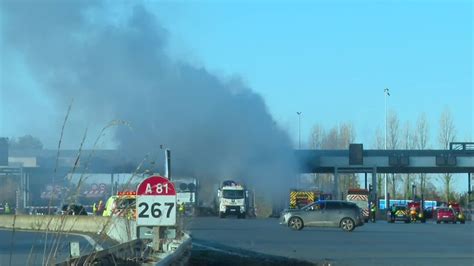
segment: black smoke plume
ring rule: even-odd
[[[280,129],[269,113],[262,97],[251,90],[239,78],[227,79],[219,78],[206,70],[186,63],[175,61],[166,53],[168,32],[157,21],[154,14],[140,3],[120,16],[109,11],[109,6],[118,2],[83,1],[8,1],[1,1],[1,15],[2,53],[15,52],[25,64],[29,74],[41,87],[42,93],[52,99],[52,103],[58,113],[64,111],[64,103],[74,98],[73,112],[79,113],[83,122],[92,125],[113,119],[127,120],[133,128],[117,128],[114,133],[114,139],[122,152],[137,161],[146,154],[161,154],[160,145],[172,150],[174,174],[216,179],[231,178],[254,184],[263,189],[279,187],[286,190],[293,176],[291,143],[286,132]],[[44,129],[54,139],[57,135],[57,127]],[[45,124],[51,124],[48,117],[44,117]],[[77,122],[72,127],[86,126]],[[238,49],[237,42],[233,49]]]

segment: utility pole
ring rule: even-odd
[[[387,130],[388,126],[387,111],[387,96],[390,96],[390,93],[388,88],[386,88],[384,89],[385,107],[385,128],[384,147],[386,151],[387,149]],[[384,182],[385,200],[386,204],[385,205],[386,209],[390,205],[388,201],[388,186],[387,182],[388,176],[386,172],[385,174]]]

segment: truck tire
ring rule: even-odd
[[[225,218],[225,213],[221,212],[219,212],[219,217],[221,218]]]
[[[437,224],[440,224],[442,222],[440,221],[436,221]]]
[[[238,219],[245,219],[246,218],[246,214],[240,214],[239,216],[238,214]]]

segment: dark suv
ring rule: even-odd
[[[66,204],[62,206],[60,214],[65,215],[88,215],[86,210],[85,209],[82,205],[72,204]]]
[[[360,208],[356,204],[344,201],[329,200],[325,200],[312,203],[300,209],[294,210],[287,210],[282,213],[280,223],[286,225],[295,230],[301,230],[304,226],[313,227],[339,227],[345,231],[353,231],[355,227],[363,225],[363,219]]]

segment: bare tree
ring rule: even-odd
[[[325,135],[324,128],[319,124],[315,124],[312,129],[310,137],[310,147],[313,149],[321,149],[322,147],[322,143]]]
[[[312,129],[310,136],[310,141],[309,141],[311,149],[321,149],[323,145],[323,141],[325,138],[325,132],[323,127],[319,124],[315,124]],[[319,190],[322,190],[323,182],[322,178],[323,179],[322,175],[316,173],[314,174],[313,175],[313,180],[314,184],[318,187]]]
[[[339,140],[338,147],[338,148],[345,149],[349,148],[349,144],[354,142],[355,140],[355,132],[354,127],[352,123],[344,123],[339,126],[339,135],[338,142]]]
[[[325,134],[322,143],[322,148],[325,149],[338,149],[339,138],[338,127],[334,126],[329,130],[327,134]]]
[[[415,142],[415,137],[416,135],[411,128],[410,122],[406,120],[406,122],[403,129],[402,141],[402,145],[404,149],[409,150],[414,148],[416,143]],[[405,175],[404,190],[404,198],[410,198],[412,197],[411,193],[411,189],[410,189],[412,181],[412,176],[411,174],[407,174]]]
[[[453,118],[451,112],[448,108],[445,108],[440,117],[439,124],[440,128],[438,138],[439,144],[441,148],[446,150],[449,148],[449,144],[455,140],[456,136],[456,130]],[[444,190],[446,201],[449,201],[450,199],[452,180],[452,174],[446,173],[441,178],[443,182],[444,186]]]
[[[355,133],[354,126],[350,123],[342,123],[339,127],[338,145],[336,146],[340,149],[347,149],[349,146],[349,144],[354,142],[355,140]],[[341,176],[342,178],[341,187],[342,191],[347,191],[348,188],[357,187],[359,186],[358,181],[355,174],[350,174]]]
[[[420,150],[424,150],[428,148],[429,138],[429,126],[426,115],[425,113],[421,113],[418,118],[416,124],[416,129],[414,133],[414,140],[415,148]],[[420,189],[420,193],[423,195],[425,194],[425,189],[429,176],[424,173],[419,174]]]
[[[416,130],[414,138],[415,145],[417,149],[421,150],[425,150],[428,146],[429,140],[429,126],[425,112],[419,115],[419,116],[416,123]]]
[[[389,114],[387,122],[388,123],[387,138],[387,148],[390,149],[395,149],[399,148],[400,140],[399,138],[400,134],[400,128],[399,130],[400,124],[399,119],[397,114],[395,111],[391,111]],[[391,178],[392,184],[391,192],[392,197],[396,197],[396,183],[397,175],[393,174],[391,174]]]
[[[323,149],[337,149],[339,140],[337,139],[339,138],[338,129],[335,125],[325,134],[324,135],[321,145]],[[333,181],[334,183],[333,175],[327,174],[323,175],[320,175],[321,185],[321,190],[328,191],[332,191],[333,187]]]
[[[354,126],[350,123],[343,123],[338,126],[333,126],[330,130],[326,131],[321,125],[314,125],[311,133],[310,142],[311,147],[317,149],[347,149],[350,143],[354,142],[355,138],[355,133]],[[332,190],[333,184],[333,175],[323,175],[315,175],[314,181],[321,190],[325,191]],[[343,191],[350,187],[359,187],[358,181],[355,175],[341,175],[340,189]]]
[[[384,149],[384,137],[382,131],[378,128],[375,133],[375,139],[374,148],[377,149]],[[377,189],[378,197],[381,197],[382,193],[382,189],[383,175],[381,174],[377,174]]]
[[[11,149],[24,149],[39,150],[43,149],[43,145],[40,139],[31,135],[27,135],[19,137],[17,139],[13,139],[13,138],[10,140],[9,145]]]

